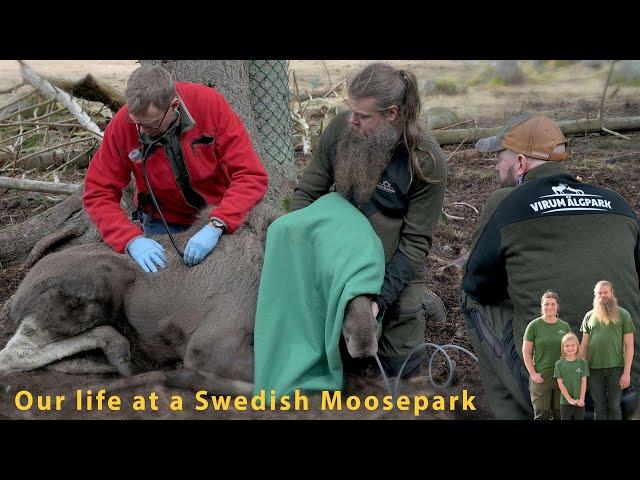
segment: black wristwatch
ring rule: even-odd
[[[227,228],[225,223],[219,219],[217,218],[212,218],[211,217],[210,222],[213,226],[221,229],[223,233],[227,231],[226,230]]]

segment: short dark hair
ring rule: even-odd
[[[135,115],[144,114],[151,105],[160,110],[167,108],[176,94],[175,82],[171,73],[165,69],[158,65],[143,65],[130,74],[125,92],[125,97],[129,111]]]

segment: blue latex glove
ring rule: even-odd
[[[140,236],[131,241],[127,247],[127,251],[131,256],[140,266],[147,273],[159,271],[157,267],[162,268],[166,267],[166,259],[164,255],[164,247],[154,240],[143,236]]]
[[[216,246],[223,231],[208,224],[191,237],[186,246],[184,252],[184,263],[189,266],[193,266],[199,264]]]

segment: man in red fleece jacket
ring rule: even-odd
[[[267,173],[256,153],[243,123],[219,92],[204,85],[174,81],[170,73],[159,66],[141,66],[130,75],[125,93],[127,104],[118,111],[106,129],[103,142],[91,162],[85,179],[84,206],[106,243],[120,253],[128,252],[144,271],[153,272],[166,266],[163,246],[147,236],[168,232],[160,218],[159,207],[171,234],[185,230],[194,222],[198,210],[208,204],[218,205],[210,212],[211,221],[191,237],[185,248],[183,261],[188,265],[197,265],[214,249],[222,233],[233,233],[244,221],[248,213],[264,196],[268,181]],[[135,180],[135,205],[139,208],[136,217],[143,221],[143,229],[134,224],[120,207],[122,191],[130,181],[132,173]],[[150,200],[149,187],[155,196],[157,206]]]

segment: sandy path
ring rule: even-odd
[[[78,79],[89,73],[119,89],[124,90],[128,76],[138,65],[135,60],[26,60],[25,62],[37,71],[43,74],[74,79]],[[18,62],[14,60],[0,60],[0,89],[6,89],[21,82],[20,68]]]

